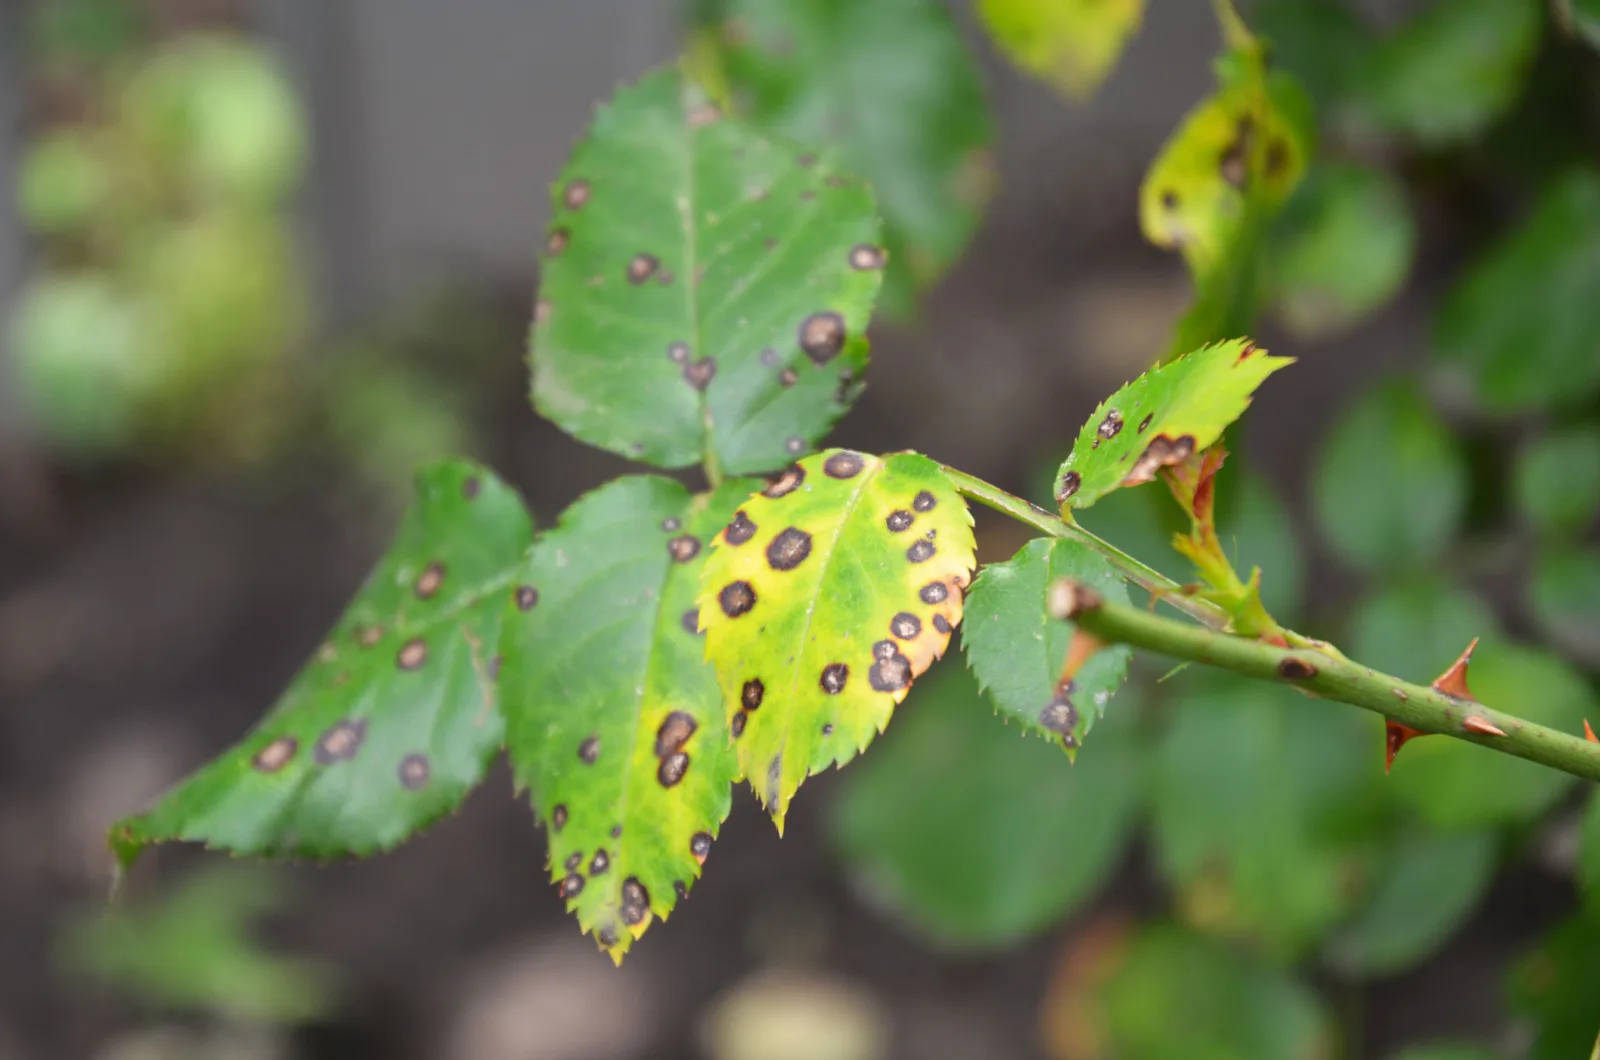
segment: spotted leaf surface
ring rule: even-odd
[[[322,858],[386,850],[453,808],[476,785],[501,742],[503,726],[496,704],[495,670],[502,612],[518,563],[532,538],[532,524],[515,492],[486,471],[460,461],[426,467],[417,476],[417,496],[392,545],[317,654],[253,733],[163,797],[150,811],[115,824],[110,843],[124,865],[151,843],[173,840],[195,841],[241,854]]]
[[[911,452],[878,457],[842,450],[832,450],[798,462],[765,489],[749,498],[718,536],[703,576],[698,614],[707,635],[707,655],[716,667],[741,768],[781,829],[790,800],[807,775],[854,758],[883,729],[915,678],[943,654],[962,613],[963,594],[975,562],[970,512],[934,462]]]
[[[1204,347],[1131,381],[1099,406],[1081,430],[1073,450],[1058,471],[1055,496],[1062,509],[1088,507],[1111,490],[1152,481],[1158,471],[1212,445],[1246,409],[1256,388],[1273,372],[1293,362],[1291,358],[1273,357],[1246,339],[1235,339]]]
[[[872,184],[883,212],[889,256],[885,300],[891,312],[905,314],[913,308],[915,292],[934,282],[961,253],[974,233],[995,181],[989,147],[994,135],[977,66],[946,6],[921,0],[699,0],[701,19],[719,66],[719,78],[758,126],[811,143],[835,144],[850,168]]]
[[[1254,46],[1228,52],[1222,63],[1223,82],[1216,93],[1196,105],[1165,145],[1140,186],[1140,223],[1146,238],[1161,248],[1181,250],[1195,275],[1203,276],[1222,264],[1251,207],[1271,209],[1282,203],[1299,182],[1311,150],[1310,105],[1297,83],[1285,73],[1268,71]]]
[[[694,603],[711,538],[730,518],[735,507],[758,482],[732,482],[710,495],[691,496],[680,484],[664,478],[639,476],[620,479],[576,501],[529,552],[507,615],[502,680],[509,752],[518,784],[527,787],[548,834],[552,879],[585,930],[617,961],[657,917],[665,918],[696,878],[729,807],[736,768],[714,673],[706,662]]]
[[[579,143],[552,194],[553,221],[546,237],[532,343],[533,397],[537,410],[582,440],[663,467],[681,467],[708,457],[733,473],[774,469],[810,450],[854,398],[867,360],[866,326],[887,258],[870,189],[809,150],[759,134],[743,122],[727,118],[675,69],[649,75],[599,109],[586,139]]]
[[[1072,623],[1051,616],[1048,604],[1050,586],[1063,577],[1093,586],[1111,601],[1128,603],[1124,581],[1100,554],[1074,541],[1052,538],[1031,541],[1009,561],[986,565],[974,583],[967,602],[963,641],[969,665],[1003,717],[1017,722],[1025,733],[1040,735],[1073,755],[1125,677],[1131,651],[1124,645],[1105,647],[1085,662],[1064,689],[1059,683],[1074,631]]]
[[[981,0],[977,11],[997,45],[1018,66],[1043,79],[1071,97],[1081,98],[1092,94],[1114,66],[1129,38],[1138,30],[1145,0],[997,0]]]

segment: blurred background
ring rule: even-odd
[[[1149,245],[1139,231],[1138,185],[1169,134],[1214,85],[1216,18],[1201,0],[1151,0],[1123,55],[1090,4],[1061,3],[1108,73],[1033,76],[965,1],[849,0],[0,0],[0,1057],[868,1060],[875,1058],[1581,1058],[1600,1029],[1600,885],[1600,802],[1564,778],[1466,746],[1409,745],[1385,780],[1380,718],[1148,661],[1075,764],[1001,726],[956,658],[925,679],[863,761],[807,784],[782,843],[743,789],[695,895],[614,970],[549,890],[542,839],[501,766],[459,812],[391,855],[361,864],[258,866],[183,848],[148,855],[111,913],[105,830],[246,732],[315,648],[388,539],[418,461],[461,452],[487,461],[520,488],[541,525],[626,463],[571,440],[528,410],[524,348],[550,188],[598,100],[688,48],[758,119],[778,122],[759,70],[828,80],[835,55],[736,33],[743,6],[840,31],[841,65],[923,62],[925,85],[839,105],[882,108],[908,146],[887,160],[838,130],[844,152],[878,188],[898,252],[864,394],[834,438],[873,452],[912,447],[1048,505],[1053,471],[1096,401],[1160,357],[1193,295],[1183,259]],[[1270,382],[1231,443],[1220,521],[1278,617],[1414,681],[1433,677],[1480,635],[1479,698],[1573,732],[1600,716],[1600,175],[1600,14],[1583,0],[1276,0],[1239,6],[1314,101],[1319,142],[1309,173],[1266,241],[1256,339],[1299,362]],[[1187,572],[1163,544],[1177,510],[1152,488],[1113,496],[1083,521],[1181,580]],[[980,560],[1007,559],[1024,532],[978,511]]]

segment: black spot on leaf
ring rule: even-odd
[[[746,543],[756,534],[759,529],[758,525],[751,521],[745,511],[740,509],[724,531],[724,539],[726,544],[736,546]]]
[[[763,491],[763,495],[770,499],[779,499],[791,493],[802,485],[805,479],[805,469],[798,464],[794,464],[787,469]]]
[[[910,640],[915,638],[921,633],[921,623],[917,616],[908,612],[900,612],[894,616],[890,623],[890,628],[892,635],[902,640]]]
[[[741,706],[749,712],[757,709],[761,706],[764,696],[764,683],[758,678],[753,678],[744,682],[741,691]]]
[[[624,922],[630,926],[637,926],[648,916],[650,899],[647,889],[636,877],[630,877],[624,882],[621,892],[622,902],[621,915]]]
[[[845,321],[838,312],[827,311],[812,314],[801,323],[798,330],[799,343],[803,351],[817,364],[824,364],[833,359],[843,348],[847,335]]]
[[[919,539],[906,550],[906,559],[912,563],[922,563],[933,557],[936,551],[934,544],[926,539]]]
[[[359,750],[367,729],[367,719],[340,720],[324,732],[315,745],[314,758],[319,765],[330,765],[339,761],[353,759]]]
[[[692,715],[682,711],[672,711],[658,728],[655,745],[655,755],[659,758],[680,750],[698,728],[698,723]]]
[[[840,662],[826,665],[821,673],[819,683],[823,691],[831,695],[836,695],[842,692],[846,686],[849,674],[849,668],[847,664]]]
[[[693,559],[699,553],[701,546],[699,539],[692,535],[685,534],[671,539],[668,543],[669,554],[674,561],[680,563],[686,563]]]
[[[572,872],[564,878],[561,885],[561,896],[566,899],[572,899],[581,894],[585,882],[582,876]]]
[[[274,773],[280,770],[292,760],[298,748],[298,740],[292,736],[285,735],[275,738],[252,757],[252,765],[258,772]]]
[[[675,786],[681,781],[688,770],[691,762],[690,756],[685,752],[680,751],[669,755],[662,759],[658,768],[657,778],[661,786],[668,788]]]
[[[777,535],[769,545],[766,551],[766,557],[769,565],[773,570],[786,571],[794,569],[810,555],[812,544],[812,537],[809,533],[791,526]]]
[[[726,616],[731,618],[741,616],[749,612],[756,603],[756,595],[749,582],[741,580],[730,583],[719,592],[719,603]]]
[[[931,582],[923,587],[919,592],[919,597],[925,604],[934,605],[944,602],[948,598],[949,590],[944,582]]]
[[[910,512],[903,510],[895,510],[890,513],[886,519],[886,526],[892,532],[898,533],[906,530],[912,525],[914,517]]]
[[[592,765],[597,761],[600,751],[600,741],[598,735],[591,735],[582,741],[578,750],[578,756],[581,762],[586,765]]]
[[[849,451],[841,451],[830,456],[824,464],[824,472],[831,477],[842,480],[851,478],[860,473],[864,466],[864,462],[860,454]]]
[[[648,281],[656,272],[660,264],[659,259],[648,253],[639,253],[632,258],[627,267],[627,278],[633,285],[641,285]]]
[[[531,585],[520,585],[515,592],[515,602],[518,609],[525,612],[534,608],[539,600],[538,589]]]
[[[427,656],[427,644],[422,638],[414,638],[403,645],[397,653],[396,662],[398,668],[404,671],[414,671],[420,669],[425,663]]]

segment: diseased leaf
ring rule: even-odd
[[[1480,400],[1498,411],[1512,412],[1547,406],[1580,405],[1600,390],[1600,173],[1587,168],[1573,172],[1547,189],[1530,217],[1473,267],[1451,293],[1436,318],[1435,341],[1442,358],[1457,365],[1470,376]]]
[[[1088,659],[1064,691],[1058,685],[1075,631],[1072,623],[1053,618],[1047,605],[1051,586],[1059,579],[1068,578],[1092,586],[1113,602],[1129,602],[1124,580],[1102,555],[1077,542],[1054,538],[1032,540],[1009,561],[987,565],[975,581],[967,601],[963,641],[969,665],[1003,717],[1016,721],[1024,733],[1040,736],[1074,754],[1125,678],[1131,651],[1124,645],[1106,646]]]
[[[1070,97],[1082,99],[1092,94],[1113,68],[1130,37],[1138,30],[1145,0],[980,0],[977,11],[995,42],[1014,64],[1046,81]]]
[[[1220,672],[1199,670],[1180,676],[1169,725],[1157,749],[1153,786],[1153,834],[1156,861],[1164,877],[1180,891],[1180,902],[1196,925],[1215,933],[1246,938],[1279,957],[1293,958],[1319,943],[1357,899],[1348,881],[1363,872],[1374,851],[1372,835],[1386,816],[1384,780],[1366,719],[1353,712],[1303,710],[1292,692]]]
[[[1540,35],[1541,20],[1539,0],[1437,0],[1381,44],[1363,82],[1371,113],[1387,128],[1414,137],[1425,145],[1436,147],[1469,139],[1508,111],[1520,93]]]
[[[1433,826],[1442,829],[1468,829],[1531,822],[1561,799],[1577,778],[1527,761],[1454,739],[1417,739],[1408,744],[1389,778],[1397,795]],[[1581,733],[1584,719],[1600,717],[1595,696],[1582,676],[1554,655],[1532,648],[1505,644],[1480,645],[1471,662],[1468,682],[1478,701],[1495,709],[1566,732]]]
[[[503,609],[519,562],[532,537],[532,524],[515,492],[490,473],[464,461],[427,466],[417,476],[416,501],[406,514],[394,542],[316,655],[254,732],[161,798],[151,810],[115,824],[109,842],[122,864],[129,865],[148,844],[173,840],[195,841],[238,854],[324,858],[386,850],[457,806],[479,780],[501,743],[503,724],[496,705],[495,658]]]
[[[1291,358],[1273,357],[1244,338],[1202,348],[1134,379],[1101,404],[1080,432],[1072,452],[1058,471],[1055,497],[1063,510],[1088,507],[1114,489],[1151,482],[1162,467],[1177,463],[1213,444],[1227,427],[1245,411],[1255,390],[1269,374],[1293,362]]]
[[[886,258],[870,189],[808,150],[760,134],[743,122],[725,117],[675,69],[650,74],[603,106],[555,186],[532,343],[533,398],[540,412],[583,441],[669,468],[709,458],[731,473],[770,470],[809,450],[854,399],[867,359],[866,327]]]
[[[1145,778],[1145,757],[1137,752],[1131,714],[1121,709],[1102,726],[1091,752],[1069,769],[1051,749],[1023,740],[992,716],[972,677],[960,666],[946,665],[923,680],[915,706],[863,763],[852,769],[834,805],[834,840],[867,897],[886,906],[937,944],[962,950],[1004,947],[1061,920],[1094,895],[1116,869],[1132,838]]]
[[[1531,581],[1527,587],[1528,601],[1541,628],[1552,644],[1582,663],[1592,666],[1600,662],[1600,550],[1569,547],[1541,552],[1536,558]]]
[[[527,787],[549,838],[551,878],[584,929],[618,962],[656,917],[665,918],[689,890],[729,809],[737,767],[713,670],[706,664],[695,599],[711,539],[756,482],[730,481],[711,494],[692,496],[679,483],[653,475],[619,479],[577,500],[530,550],[507,613],[502,678],[508,750],[518,784]]]
[[[707,633],[706,655],[716,667],[741,768],[781,831],[790,800],[807,775],[854,758],[883,729],[915,678],[943,654],[962,615],[963,595],[975,563],[971,514],[935,462],[911,452],[879,457],[843,450],[830,450],[796,463],[764,490],[750,497],[720,534],[704,570],[699,608],[701,626]]]
[[[1449,429],[1410,381],[1394,381],[1368,391],[1345,413],[1323,443],[1313,483],[1313,507],[1325,536],[1344,560],[1358,567],[1388,571],[1404,571],[1438,558],[1455,538],[1465,512],[1468,485],[1466,463]]]
[[[1277,315],[1298,335],[1319,336],[1347,329],[1372,313],[1396,294],[1407,278],[1415,251],[1416,228],[1401,184],[1386,171],[1344,164],[1333,164],[1314,169],[1279,217],[1269,254]]]
[[[1516,504],[1524,519],[1543,534],[1554,537],[1575,536],[1594,523],[1600,514],[1600,427],[1590,424],[1577,424],[1533,438],[1518,454],[1513,481]]]
[[[1600,921],[1579,914],[1555,929],[1514,969],[1508,985],[1513,1010],[1533,1022],[1534,1038],[1523,1054],[1530,1060],[1571,1060],[1594,1048],[1596,1018],[1600,1011]]]
[[[712,28],[721,44],[722,73],[741,111],[760,127],[810,143],[837,145],[846,166],[871,184],[883,214],[889,259],[884,301],[890,313],[909,314],[916,292],[934,282],[964,249],[973,234],[994,184],[989,149],[993,133],[977,67],[945,5],[918,0],[700,0],[702,24]]]
[[[1351,978],[1381,977],[1402,973],[1433,954],[1472,914],[1492,883],[1499,839],[1492,831],[1473,831],[1448,836],[1414,831],[1401,834],[1380,866],[1362,907],[1328,944],[1328,961]]]

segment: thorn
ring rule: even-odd
[[[1467,675],[1469,662],[1478,643],[1478,638],[1474,638],[1457,659],[1441,676],[1430,684],[1435,690],[1454,698],[1471,700],[1475,698],[1468,686]]]
[[[1600,743],[1600,738],[1598,738],[1586,718],[1584,724],[1585,733],[1587,741],[1592,742]]]
[[[1386,720],[1386,754],[1385,773],[1389,773],[1396,755],[1402,746],[1411,739],[1429,734],[1391,720]]]
[[[1466,731],[1482,735],[1505,736],[1505,732],[1484,718],[1476,715],[1467,715],[1462,722],[1462,728]]]

